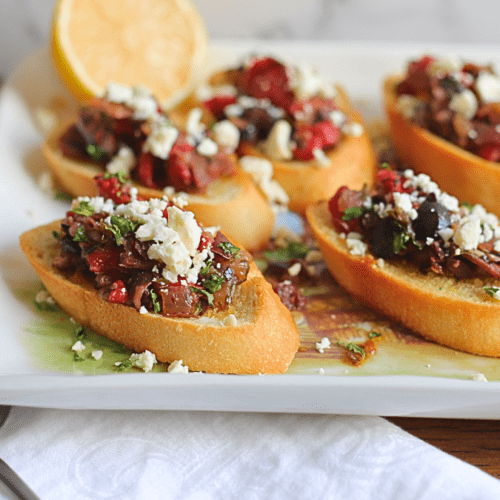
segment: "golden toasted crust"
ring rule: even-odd
[[[188,208],[205,227],[214,226],[219,226],[224,234],[236,241],[248,250],[254,250],[263,248],[271,236],[274,224],[274,214],[265,198],[258,190],[248,174],[239,169],[238,174],[232,177],[219,179],[211,183],[204,195],[188,195]],[[95,175],[101,174],[102,170],[92,164],[67,158],[62,154],[58,145],[60,136],[67,127],[69,123],[64,123],[54,131],[42,145],[42,152],[51,169],[53,176],[63,189],[73,196],[96,196],[97,192],[94,180]],[[161,197],[164,193],[134,183],[141,197],[147,199],[155,197]]]
[[[372,186],[376,173],[376,161],[373,149],[361,115],[352,107],[345,91],[337,84],[336,89],[336,101],[340,108],[349,118],[351,122],[363,124],[363,134],[358,137],[346,135],[340,141],[336,147],[326,154],[331,163],[326,167],[320,166],[316,160],[306,161],[289,160],[285,161],[271,160],[274,170],[274,178],[283,188],[287,193],[290,199],[289,206],[290,210],[303,214],[307,206],[317,201],[328,199],[334,194],[339,187],[346,185],[352,189],[360,189],[365,185]],[[252,147],[242,148],[242,154],[265,157],[263,153]]]
[[[402,78],[398,76],[391,76],[385,80],[383,88],[384,105],[389,121],[391,138],[398,155],[408,166],[417,172],[428,174],[445,191],[455,196],[459,199],[474,204],[480,203],[490,212],[500,215],[499,193],[500,189],[500,165],[477,156],[445,140],[422,128],[412,124],[401,115],[397,107],[397,95],[395,89]]]
[[[339,284],[358,299],[384,314],[395,319],[430,340],[462,351],[489,356],[500,357],[500,302],[488,296],[482,288],[483,285],[500,287],[500,281],[491,279],[480,283],[481,280],[462,280],[458,282],[453,279],[431,273],[424,275],[409,265],[392,263],[385,261],[381,267],[372,256],[361,257],[351,255],[346,247],[345,242],[333,228],[326,201],[309,207],[306,214],[308,220],[314,233],[328,269]]]
[[[61,246],[51,233],[60,228],[60,221],[25,232],[20,239],[21,247],[48,291],[63,310],[79,323],[110,339],[121,343],[137,352],[152,351],[160,361],[171,362],[181,359],[190,370],[220,373],[254,374],[261,373],[283,373],[292,360],[299,346],[299,334],[292,316],[252,262],[247,280],[235,292],[231,311],[237,318],[237,326],[224,325],[228,312],[219,311],[205,318],[195,319],[185,319],[169,318],[154,314],[141,314],[131,307],[112,303],[99,297],[92,285],[80,273],[68,278],[53,268],[51,263]]]

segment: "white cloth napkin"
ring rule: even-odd
[[[43,500],[80,500],[89,499],[128,500],[157,499],[207,500],[313,499],[358,500],[481,500],[500,498],[500,482],[480,470],[442,452],[379,417],[162,411],[89,411],[38,409],[16,407],[12,409],[6,423],[0,430],[0,457],[10,465]]]

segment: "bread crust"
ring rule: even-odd
[[[347,249],[345,242],[334,229],[326,201],[309,207],[306,215],[316,238],[328,269],[337,282],[359,300],[385,315],[394,319],[430,340],[461,351],[500,358],[500,302],[488,296],[479,283],[473,279],[458,282],[451,278],[430,273],[426,275],[408,265],[386,261],[380,266],[372,256],[352,256]],[[500,280],[488,279],[483,285],[500,287]]]
[[[220,178],[211,183],[204,195],[188,195],[188,208],[205,227],[216,226],[220,227],[223,233],[249,250],[255,250],[263,248],[271,237],[274,225],[274,214],[267,201],[257,188],[248,174],[238,167],[238,174],[229,178]],[[104,171],[93,164],[64,157],[58,145],[59,139],[71,122],[65,122],[52,133],[40,147],[55,179],[63,189],[73,196],[96,196],[98,192],[93,178]],[[145,199],[161,197],[164,192],[133,183],[138,190],[139,195]]]
[[[400,159],[416,172],[427,174],[445,191],[464,201],[474,204],[481,204],[488,211],[500,216],[500,204],[498,200],[498,194],[500,190],[500,164],[486,160],[455,145],[418,126],[411,123],[402,116],[397,107],[397,99],[396,86],[402,80],[401,76],[392,75],[384,81],[383,88],[384,105],[389,122],[391,139]]]
[[[154,353],[158,360],[169,363],[180,359],[192,371],[204,371],[214,373],[255,374],[262,373],[283,373],[292,361],[299,346],[299,333],[293,317],[252,261],[247,281],[237,287],[230,311],[217,311],[210,316],[200,319],[171,318],[151,313],[143,314],[131,307],[112,303],[100,297],[91,284],[79,272],[69,278],[52,267],[52,260],[60,249],[60,245],[51,232],[60,230],[60,220],[50,224],[33,229],[21,235],[19,244],[42,281],[47,290],[64,311],[78,323],[90,328],[97,333],[122,344],[139,353],[148,350]],[[223,324],[230,312],[239,320],[235,326]]]
[[[353,108],[345,91],[341,86],[336,85],[336,95],[335,99],[339,107],[348,117],[352,123],[359,123],[363,125],[363,132],[360,136],[344,135],[336,146],[325,154],[331,163],[325,167],[319,166],[316,160],[305,161],[291,160],[278,161],[269,159],[260,151],[256,148],[248,146],[241,147],[241,154],[263,157],[270,160],[274,169],[274,178],[283,188],[290,198],[289,209],[300,214],[304,214],[307,206],[317,201],[330,198],[340,186],[347,185],[352,189],[362,189],[364,185],[371,186],[374,181],[376,173],[376,160],[372,145],[365,125],[362,116]]]

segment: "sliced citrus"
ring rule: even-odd
[[[206,60],[208,45],[207,31],[201,15],[189,0],[59,0],[55,8],[51,36],[52,53],[56,68],[62,80],[77,99],[82,100],[102,95],[108,83],[112,81],[130,86],[141,85],[148,87],[165,107],[170,107],[186,97],[200,79],[204,77],[203,70]]]

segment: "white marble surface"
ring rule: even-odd
[[[481,44],[500,44],[500,31],[497,26],[500,15],[500,2],[488,0],[305,0],[252,0],[193,0],[200,9],[212,39],[229,38],[349,40],[372,41],[451,42]],[[47,43],[51,14],[55,0],[0,0],[0,75],[5,76],[13,70],[19,60],[35,49]]]

